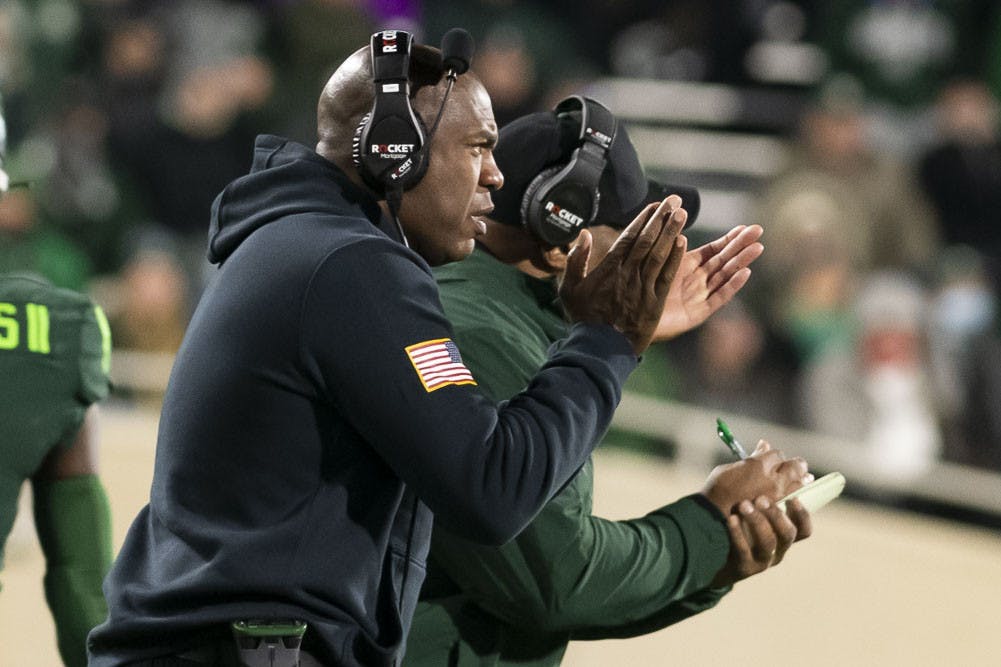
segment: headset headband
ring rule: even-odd
[[[570,96],[559,103],[553,111],[558,115],[576,110],[581,111],[581,121],[578,139],[583,146],[586,141],[594,144],[603,151],[609,150],[617,128],[617,121],[615,117],[608,109],[598,102],[582,96]]]

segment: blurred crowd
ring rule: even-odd
[[[743,294],[699,330],[649,352],[630,389],[848,438],[867,446],[873,465],[894,475],[919,475],[936,459],[1001,469],[1001,115],[1001,8],[989,1],[851,0],[835,3],[769,0],[243,0],[0,0],[0,84],[8,130],[7,170],[18,186],[0,201],[0,272],[32,269],[59,285],[90,292],[111,318],[117,349],[176,351],[196,299],[212,275],[204,255],[209,207],[222,186],[248,169],[254,135],[267,132],[314,144],[316,98],[329,73],[378,28],[410,29],[432,45],[452,26],[466,27],[478,43],[473,65],[490,92],[499,124],[539,109],[601,77],[690,81],[793,92],[804,104],[783,138],[795,148],[785,167],[753,186],[756,208],[731,224],[763,224],[766,250]]]

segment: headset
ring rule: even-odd
[[[445,104],[457,77],[468,70],[474,47],[472,38],[465,30],[454,28],[446,33],[441,41],[442,65],[449,82],[430,133],[411,105],[409,72],[413,36],[404,30],[384,30],[373,34],[370,41],[370,54],[373,74],[374,98],[372,109],[362,119],[355,133],[352,146],[353,159],[363,181],[379,195],[385,197],[405,243],[406,239],[397,217],[403,192],[417,186],[427,171],[431,142],[441,119]]]
[[[352,147],[355,163],[364,182],[380,195],[392,190],[408,190],[420,181],[427,169],[427,153],[424,149],[427,129],[410,102],[409,64],[413,38],[410,33],[398,30],[385,30],[372,35],[370,49],[375,95],[372,110],[363,117],[356,131]]]
[[[572,96],[561,101],[554,110],[557,115],[579,110],[581,114],[580,131],[577,139],[578,145],[567,164],[555,166],[542,171],[527,186],[521,205],[521,217],[524,227],[537,238],[555,247],[569,244],[595,219],[599,205],[599,182],[608,160],[608,153],[617,131],[617,119],[606,107],[592,99],[579,96]]]

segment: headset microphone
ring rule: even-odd
[[[453,28],[444,35],[441,42],[441,48],[444,68],[448,73],[449,78],[454,80],[455,77],[464,73],[468,70],[475,48],[473,39],[468,32],[460,28]]]
[[[448,84],[434,123],[428,136],[427,144],[428,148],[436,131],[444,109],[445,103],[458,76],[468,71],[471,59],[475,49],[473,38],[466,30],[459,28],[454,28],[446,32],[441,41],[441,47],[443,66],[447,74]]]

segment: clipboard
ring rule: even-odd
[[[796,498],[808,512],[812,513],[820,509],[838,497],[842,492],[846,483],[844,476],[839,472],[832,472],[794,491],[786,496],[778,503],[778,507],[784,511],[786,501]]]

